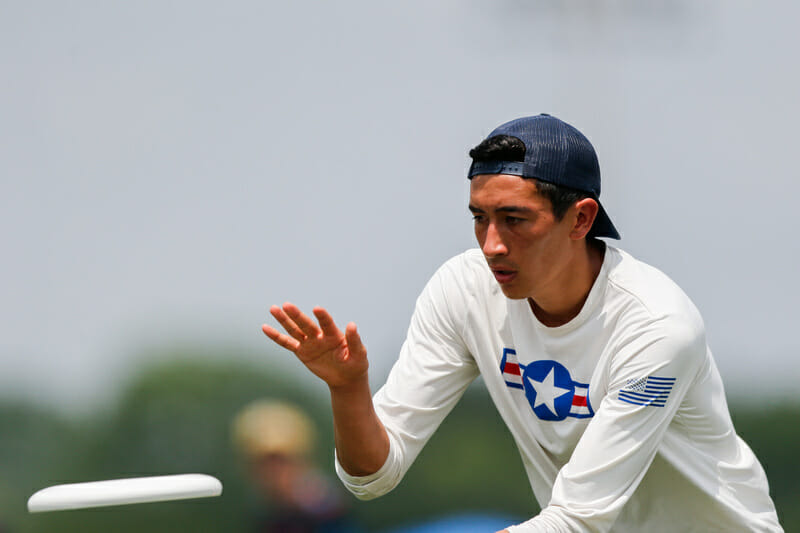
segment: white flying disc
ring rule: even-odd
[[[183,474],[175,475],[144,477],[56,485],[41,490],[32,495],[28,501],[28,512],[38,512],[153,502],[217,496],[222,492],[222,483],[213,476],[202,474]]]

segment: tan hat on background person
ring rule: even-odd
[[[315,435],[311,420],[302,410],[290,404],[275,400],[257,400],[243,408],[233,421],[233,438],[236,445],[243,453],[251,458],[272,454],[279,454],[291,456],[307,456],[313,451]]]

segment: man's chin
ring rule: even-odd
[[[527,299],[528,295],[522,291],[513,287],[509,286],[500,285],[501,290],[506,297],[513,300],[518,300]]]

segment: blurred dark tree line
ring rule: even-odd
[[[230,423],[237,412],[251,400],[268,397],[292,401],[307,411],[320,430],[316,457],[323,469],[333,475],[333,438],[326,390],[321,383],[294,378],[258,365],[245,364],[238,358],[198,361],[187,354],[171,353],[133,379],[113,407],[78,419],[24,403],[0,403],[0,532],[114,532],[167,531],[247,532],[258,502],[231,441]],[[429,443],[401,485],[388,496],[369,502],[352,501],[353,512],[366,531],[379,531],[459,512],[488,512],[525,518],[538,511],[514,444],[483,388],[472,387]],[[26,499],[38,489],[54,484],[116,478],[191,472],[209,473],[223,482],[223,496],[215,498],[35,514],[27,514]],[[734,404],[732,410],[738,431],[756,452],[767,471],[773,496],[786,531],[800,531],[800,484],[797,480],[800,462],[792,444],[800,439],[800,403],[769,407]]]

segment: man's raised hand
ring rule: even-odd
[[[344,387],[366,381],[368,365],[365,348],[361,340],[354,323],[349,323],[343,334],[339,329],[328,312],[319,306],[312,310],[317,322],[301,312],[297,306],[287,302],[282,307],[272,306],[269,311],[287,332],[284,334],[266,324],[261,327],[265,335],[282,347],[294,353],[307,368],[333,388]]]

